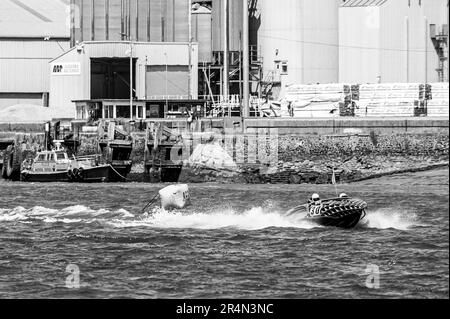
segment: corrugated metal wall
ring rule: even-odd
[[[147,66],[146,75],[146,94],[148,98],[154,97],[156,98],[166,96],[181,96],[188,97],[189,70],[188,66],[171,66],[157,65],[152,66]]]
[[[282,4],[275,0],[266,0],[258,2],[258,8],[261,24],[258,31],[258,41],[264,61],[264,73],[275,70],[275,61],[288,61],[288,74],[282,78],[284,84],[295,83],[313,83],[320,82],[325,83],[338,81],[338,14],[339,0],[323,0],[319,1],[309,0],[284,0]]]
[[[76,38],[72,40],[72,44],[77,42],[96,40],[94,41],[109,40],[127,40],[129,34],[134,41],[157,42],[188,42],[188,26],[189,0],[72,0],[75,6],[75,23],[71,25]]]
[[[21,39],[15,40],[0,40],[0,92],[40,93],[49,91],[49,61],[69,49],[69,41],[49,41]]]
[[[243,21],[242,0],[228,0],[229,12],[229,50],[232,51],[241,51],[241,40]],[[223,0],[212,0],[212,51],[223,51],[224,49],[223,13]],[[262,2],[269,1],[265,0]]]

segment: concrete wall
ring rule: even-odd
[[[449,133],[449,119],[418,118],[404,119],[399,118],[393,119],[384,119],[380,118],[366,119],[338,119],[326,119],[322,120],[312,119],[246,119],[244,122],[244,127],[246,131],[261,129],[277,128],[279,135],[300,135],[304,134],[325,135],[341,134],[356,135],[360,134],[366,135],[372,132],[379,134],[404,133]]]

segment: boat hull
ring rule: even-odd
[[[69,178],[66,171],[62,172],[38,172],[22,173],[21,180],[27,182],[40,182],[44,183],[51,182],[69,182]]]
[[[327,226],[343,228],[354,228],[366,215],[365,211],[368,206],[366,202],[359,199],[354,199],[346,197],[344,198],[338,198],[322,200],[320,203],[310,203],[308,206],[308,210],[307,219],[308,219],[323,226]]]
[[[101,166],[79,170],[74,173],[69,173],[68,171],[54,172],[22,172],[22,181],[29,182],[40,182],[44,183],[49,182],[65,182],[88,183],[97,183],[110,181],[109,180],[110,165],[106,165],[105,166]]]
[[[101,166],[95,167],[84,169],[84,171],[81,175],[83,176],[77,176],[78,178],[74,181],[76,182],[91,183],[95,183],[108,182],[110,177],[110,165],[105,165]]]
[[[127,179],[127,177],[131,170],[132,164],[126,164],[120,165],[114,164],[116,165],[110,165],[109,171],[108,174],[109,178],[108,179],[109,182],[125,182]]]
[[[307,219],[322,226],[329,227],[336,227],[340,228],[349,229],[356,227],[360,221],[364,218],[366,212],[363,211],[359,212],[355,212],[342,217],[317,216],[311,217],[307,217]]]

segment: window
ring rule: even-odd
[[[38,161],[46,161],[47,157],[47,155],[45,154],[40,154],[38,157]]]
[[[147,105],[146,112],[146,117],[149,118],[160,118],[160,106],[156,104],[149,104],[151,105]]]
[[[283,61],[281,65],[282,65],[281,75],[282,74],[286,74],[287,76],[288,72],[288,63],[287,61]]]
[[[57,153],[56,155],[56,159],[59,160],[65,160],[65,154],[63,153]]]
[[[105,119],[110,119],[114,118],[114,106],[112,105],[106,105],[104,106],[105,112]]]
[[[144,106],[140,105],[138,107],[138,118],[140,119],[144,118],[143,111],[143,107]]]
[[[128,105],[117,105],[116,108],[117,118],[124,118],[128,119],[131,117],[130,110],[130,106]]]
[[[77,106],[77,119],[85,119],[86,117],[86,106],[84,105],[80,105],[82,106]]]

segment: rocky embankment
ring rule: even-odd
[[[449,165],[449,136],[444,134],[420,135],[411,135],[407,134],[378,136],[371,134],[366,136],[291,136],[279,137],[278,144],[278,161],[270,165],[253,165],[239,164],[235,167],[223,165],[209,165],[206,160],[192,163],[183,169],[182,180],[187,182],[261,183],[312,184],[324,184],[332,182],[332,173],[334,167],[336,182],[350,182],[383,176],[397,173],[426,170]]]
[[[304,183],[322,184],[331,183],[333,167],[337,182],[350,182],[397,173],[432,169],[438,167],[448,167],[449,159],[449,137],[448,133],[416,134],[403,134],[333,135],[301,135],[297,136],[287,135],[277,137],[277,157],[268,164],[250,164],[248,159],[257,147],[246,140],[244,144],[235,144],[232,150],[219,138],[207,140],[192,148],[192,153],[183,168],[179,182],[270,183],[299,184]],[[42,133],[20,133],[10,132],[6,134],[0,134],[0,138],[14,138],[20,143],[23,157],[35,155],[36,151],[42,148],[44,137]],[[145,139],[143,133],[133,133],[134,147],[132,154],[133,165],[131,179],[137,181],[143,181]],[[98,149],[98,142],[95,134],[82,135],[79,155],[96,153]],[[244,158],[236,159],[236,151],[245,147]]]

